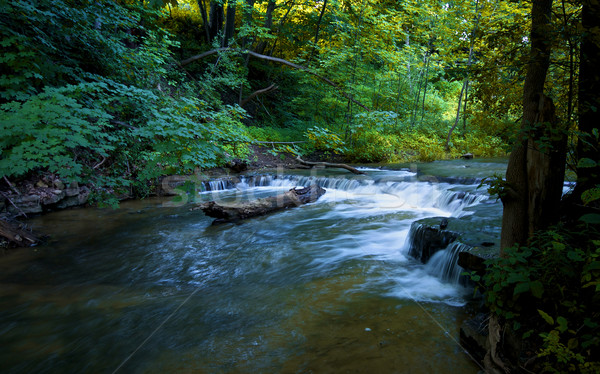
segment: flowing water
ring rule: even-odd
[[[451,279],[442,277],[431,263],[435,259],[443,270],[449,260],[435,257],[426,266],[409,257],[406,240],[412,222],[423,217],[484,217],[483,210],[497,214],[497,204],[473,184],[449,184],[430,178],[415,178],[415,173],[405,170],[366,169],[366,176],[355,176],[323,170],[286,175],[248,176],[236,182],[206,183],[191,197],[197,200],[237,201],[272,195],[296,186],[318,183],[328,191],[315,203],[234,224],[215,225],[200,211],[190,211],[192,205],[167,199],[151,199],[121,203],[121,209],[78,209],[48,214],[30,221],[34,227],[53,236],[45,246],[12,252],[0,259],[0,362],[4,373],[161,373],[165,372],[222,373],[444,373],[449,372],[476,373],[479,369],[457,343],[459,324],[466,316],[465,305],[471,292]]]

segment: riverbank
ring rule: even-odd
[[[96,186],[64,181],[54,174],[50,173],[36,173],[16,181],[11,181],[4,177],[0,183],[0,220],[11,223],[5,226],[27,230],[26,226],[14,221],[16,219],[20,221],[42,214],[71,208],[103,204],[103,200],[93,196],[101,189],[105,193],[111,194],[111,190],[103,186]],[[278,168],[289,169],[302,169],[308,167],[298,162],[295,155],[288,152],[278,151],[276,143],[270,144],[249,146],[249,153],[245,159],[233,159],[225,166],[198,171],[209,178],[217,178],[247,172]],[[332,153],[317,152],[303,157],[308,161],[317,162],[343,162],[343,157]],[[13,240],[15,236],[22,237],[14,232],[10,236],[0,235],[0,248],[7,248],[17,245],[31,245],[30,241],[22,242]],[[150,196],[170,195],[170,191],[164,189],[160,181],[150,188]],[[136,192],[131,189],[129,193],[116,194],[116,198],[120,201],[136,198]]]

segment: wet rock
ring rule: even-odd
[[[61,190],[53,190],[47,195],[43,197],[41,201],[42,205],[51,205],[55,204],[61,200],[65,197],[65,192]]]
[[[77,206],[83,205],[87,202],[90,192],[88,188],[84,186],[84,187],[79,188],[80,194],[73,196],[68,196],[56,204],[56,208],[60,209],[64,209]]]
[[[39,181],[35,184],[36,187],[41,188],[48,188],[49,186],[41,180]]]
[[[471,153],[466,153],[462,155],[461,154],[461,158],[466,159],[473,159],[474,157],[475,156]]]
[[[232,171],[236,173],[239,173],[247,170],[248,168],[248,163],[245,161],[238,159],[233,159],[227,163],[227,167]]]
[[[409,235],[409,242],[410,244],[409,255],[419,260],[423,263],[427,263],[431,256],[437,252],[437,251],[445,249],[447,246],[458,238],[458,233],[448,230],[440,229],[439,224],[442,218],[438,218],[435,225],[430,224],[417,221],[412,224]],[[446,220],[445,224],[447,227],[448,221]]]
[[[482,363],[487,351],[488,328],[487,321],[488,315],[484,313],[479,313],[474,318],[463,321],[460,330],[460,343],[462,347],[468,351],[471,356],[479,362]]]
[[[41,213],[43,209],[42,210],[41,197],[38,195],[25,195],[14,198],[11,198],[13,202],[20,210],[20,211],[11,205],[7,206],[10,213],[18,214],[22,211],[23,213],[28,214]]]
[[[77,182],[71,182],[69,186],[66,188],[65,192],[67,197],[71,197],[79,195],[80,192],[79,187]]]
[[[63,182],[58,179],[57,179],[53,181],[53,184],[54,188],[61,190],[64,190],[65,188],[65,186]]]

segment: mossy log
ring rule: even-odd
[[[326,192],[324,189],[315,184],[304,188],[294,188],[284,193],[275,196],[269,197],[234,205],[221,205],[214,201],[209,202],[198,205],[194,210],[201,209],[207,216],[216,218],[213,223],[235,222],[241,220],[270,213],[277,211],[295,207],[315,201]]]

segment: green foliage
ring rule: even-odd
[[[338,135],[325,128],[315,126],[310,128],[306,132],[306,137],[313,148],[318,150],[325,151],[330,151],[337,154],[343,154],[346,150],[344,142]]]
[[[549,231],[536,234],[529,245],[505,249],[504,256],[487,262],[488,268],[481,281],[486,291],[486,302],[492,312],[513,323],[514,329],[522,331],[524,337],[537,342],[540,356],[546,357],[545,371],[550,372],[593,372],[599,367],[600,362],[596,362],[600,348],[600,315],[596,312],[600,306],[600,242],[597,227],[589,226],[581,226],[576,232],[564,230],[559,227]],[[532,335],[535,330],[539,335]],[[479,282],[479,278],[472,278]]]
[[[2,176],[21,176],[33,170],[43,168],[68,180],[74,180],[83,174],[85,169],[90,167],[94,158],[108,157],[108,153],[114,149],[112,142],[117,139],[110,134],[109,115],[98,107],[86,106],[80,95],[76,97],[72,94],[81,90],[81,85],[61,88],[46,88],[43,93],[30,97],[26,102],[11,102],[0,106],[0,133],[4,134],[0,141],[0,168]]]

